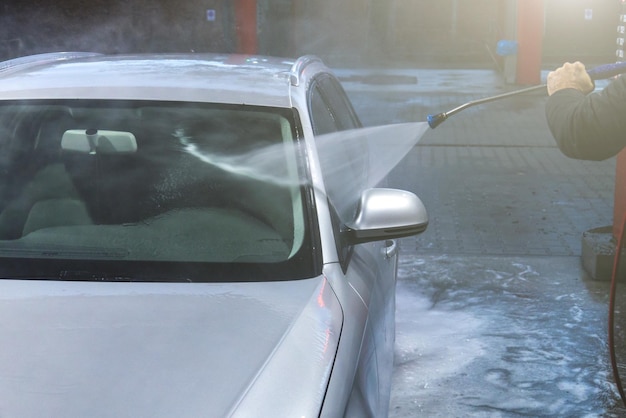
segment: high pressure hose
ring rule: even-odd
[[[615,349],[614,322],[617,281],[624,235],[624,230],[626,227],[626,212],[621,225],[621,228],[616,247],[613,266],[609,296],[608,330],[608,338],[610,359],[614,378],[622,402],[626,407],[626,397],[624,393],[617,363]]]
[[[477,105],[493,101],[502,99],[521,94],[543,90],[547,93],[547,86],[543,84],[490,97],[480,99],[468,102],[449,111],[436,114],[431,114],[426,117],[430,128],[434,129],[451,116],[467,108]],[[626,62],[602,65],[594,68],[588,71],[589,76],[593,80],[607,79],[626,72]]]

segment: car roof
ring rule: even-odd
[[[67,98],[196,101],[282,107],[292,107],[290,89],[299,85],[299,77],[308,62],[322,63],[318,58],[307,56],[297,60],[272,57],[229,54],[161,54],[105,55],[94,53],[74,53],[68,52],[33,55],[0,63],[0,100],[15,99],[63,99]]]

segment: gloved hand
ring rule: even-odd
[[[555,92],[563,89],[570,88],[576,89],[585,94],[587,94],[594,90],[595,87],[594,83],[586,71],[584,64],[577,62],[572,63],[566,63],[561,67],[549,73],[547,77],[547,86],[548,94],[551,95]]]

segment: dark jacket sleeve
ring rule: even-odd
[[[626,144],[626,77],[619,76],[601,91],[585,95],[576,89],[566,89],[558,91],[548,98],[546,106],[546,115],[549,127],[561,151],[567,156],[578,159],[593,160],[602,160],[616,155]]]

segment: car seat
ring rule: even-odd
[[[74,123],[69,109],[60,107],[48,108],[43,113],[27,122],[39,127],[26,136],[17,136],[11,139],[20,143],[12,144],[10,159],[3,182],[3,208],[0,214],[0,239],[15,239],[23,236],[24,226],[35,203],[51,199],[57,199],[61,198],[76,199],[78,195],[61,161],[61,139],[65,130],[71,128]],[[56,214],[60,216],[64,213],[60,211]]]

